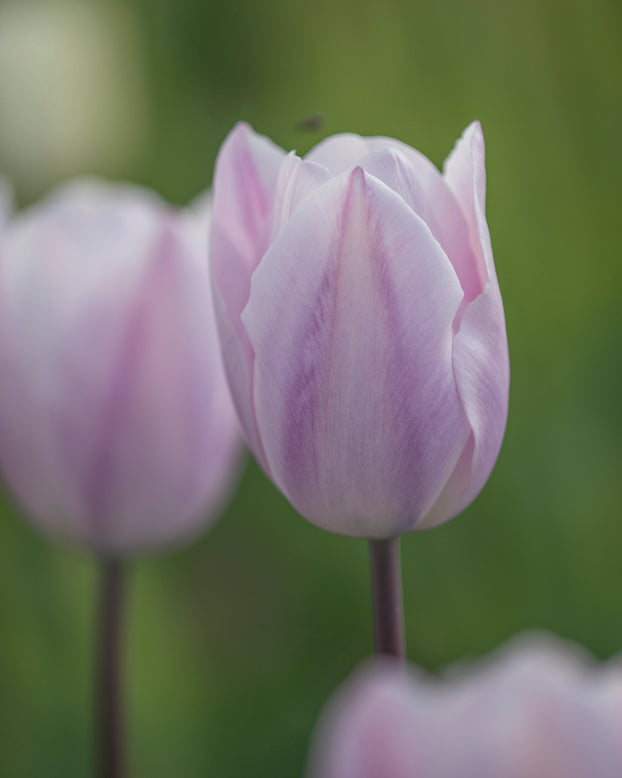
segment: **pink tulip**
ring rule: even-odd
[[[506,424],[509,374],[505,321],[484,211],[485,187],[484,144],[480,125],[470,125],[446,162],[443,175],[417,151],[393,139],[338,135],[323,141],[303,159],[283,151],[242,123],[225,140],[216,164],[210,250],[217,317],[228,379],[246,440],[266,472],[301,514],[320,527],[347,535],[381,539],[436,525],[464,510],[482,489],[496,461]]]
[[[178,212],[143,190],[85,181],[62,189],[40,204],[8,219],[0,246],[0,464],[5,480],[31,520],[45,532],[106,554],[126,554],[182,539],[210,521],[232,483],[240,448],[238,427],[225,379],[215,329],[207,265],[208,215],[206,208]]]
[[[463,668],[437,680],[385,661],[362,670],[337,695],[322,716],[313,746],[309,778],[618,778],[622,772],[622,665],[614,664],[604,672],[579,650],[558,641],[540,636],[519,639],[497,655],[470,668]]]

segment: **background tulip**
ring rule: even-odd
[[[11,218],[6,226],[0,248],[0,463],[4,477],[28,516],[46,534],[83,545],[100,556],[101,582],[97,644],[97,772],[106,778],[120,778],[124,773],[122,660],[123,600],[122,556],[186,537],[215,516],[216,507],[233,481],[239,449],[238,427],[223,373],[212,310],[207,267],[208,203],[203,199],[187,212],[177,212],[143,190],[85,181],[60,190],[43,203]]]
[[[60,190],[40,204],[8,220],[0,269],[0,366],[3,378],[0,394],[0,462],[4,476],[30,519],[48,534],[90,547],[104,554],[124,554],[179,540],[209,520],[232,481],[239,447],[237,425],[224,378],[214,324],[206,264],[207,210],[176,212],[145,191],[85,181]]]
[[[622,773],[622,752],[619,745],[622,734],[622,667],[618,662],[605,670],[594,666],[592,660],[577,648],[546,636],[521,638],[496,655],[473,666],[448,672],[443,679],[434,679],[412,669],[408,674],[387,661],[361,670],[331,702],[322,717],[312,752],[309,778],[533,778],[614,778]]]
[[[480,125],[470,125],[446,162],[443,175],[417,151],[393,139],[338,135],[321,143],[302,159],[285,153],[241,123],[223,144],[216,164],[211,252],[216,308],[229,382],[247,441],[266,472],[300,512],[318,526],[347,535],[380,539],[439,524],[463,510],[481,490],[497,458],[506,423],[509,369],[504,317],[485,216],[484,144]]]

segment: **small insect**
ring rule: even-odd
[[[315,113],[317,114],[312,114],[302,119],[295,124],[295,129],[303,132],[316,131],[323,128],[325,124],[325,119],[322,115]]]

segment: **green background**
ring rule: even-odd
[[[622,412],[622,310],[620,304],[620,183],[622,179],[622,6],[615,0],[462,1],[344,0],[240,2],[131,0],[123,4],[141,64],[148,116],[137,151],[120,166],[103,162],[89,172],[144,182],[174,202],[186,202],[210,184],[216,150],[233,124],[243,118],[284,147],[302,153],[327,134],[343,131],[394,136],[422,150],[439,166],[466,125],[478,117],[487,141],[488,217],[506,312],[512,370],[509,424],[498,464],[482,494],[464,514],[441,528],[404,537],[402,547],[409,657],[429,668],[484,653],[521,629],[545,628],[582,643],[603,659],[622,648]],[[222,519],[194,545],[132,564],[129,577],[126,672],[133,775],[146,777],[289,778],[302,775],[311,730],[328,695],[372,649],[366,543],[323,533],[298,516],[249,459],[240,487]],[[93,602],[98,579],[91,558],[47,544],[8,505],[2,504],[0,527],[0,776],[66,778],[89,775],[92,753]],[[296,124],[316,111],[326,119],[322,130],[302,132]],[[17,181],[18,200],[23,203],[41,194]]]

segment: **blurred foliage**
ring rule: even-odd
[[[241,117],[285,147],[304,152],[326,134],[342,131],[395,136],[419,148],[439,166],[464,127],[475,117],[482,121],[487,141],[488,217],[507,316],[512,368],[511,408],[506,438],[497,467],[480,498],[461,517],[438,529],[405,537],[402,544],[409,657],[432,669],[462,657],[483,653],[520,629],[541,626],[583,643],[602,658],[622,647],[621,589],[622,362],[618,217],[622,171],[622,6],[614,0],[526,0],[522,3],[472,1],[352,0],[231,0],[127,0],[122,8],[133,27],[145,91],[141,148],[115,168],[102,161],[86,173],[122,175],[153,187],[171,200],[185,202],[209,185],[216,151],[230,127]],[[323,533],[300,518],[250,461],[237,494],[222,520],[195,545],[131,565],[126,674],[134,776],[215,776],[219,778],[287,778],[302,775],[309,735],[320,708],[334,688],[372,648],[366,543]],[[4,503],[0,516],[0,775],[18,778],[71,778],[89,774],[92,748],[92,630],[96,572],[91,559],[44,542]],[[326,118],[321,131],[303,132],[296,125],[315,112]],[[22,203],[40,194],[15,175],[16,190]],[[138,108],[128,102],[126,122]]]

